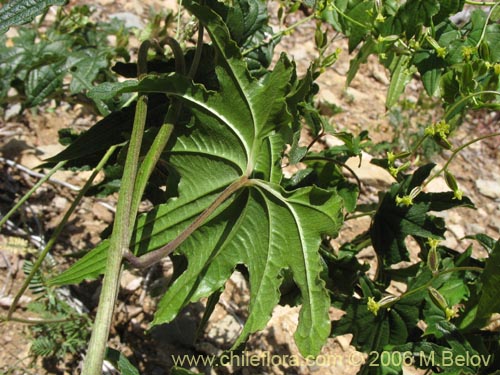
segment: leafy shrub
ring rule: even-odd
[[[317,355],[328,337],[353,332],[353,346],[369,355],[360,373],[402,373],[403,364],[456,374],[493,373],[499,366],[498,354],[500,338],[498,332],[483,330],[492,314],[500,310],[495,294],[499,280],[500,242],[481,234],[475,237],[490,253],[487,259],[473,259],[471,246],[464,253],[441,246],[447,223],[434,212],[475,205],[464,195],[447,166],[468,145],[498,133],[475,139],[456,147],[450,138],[463,113],[470,108],[496,108],[498,104],[498,45],[495,3],[487,15],[477,10],[463,26],[453,25],[448,16],[463,9],[464,1],[310,1],[294,3],[294,9],[304,8],[308,19],[327,22],[349,38],[349,51],[357,51],[348,74],[348,83],[370,54],[376,53],[392,74],[386,104],[390,108],[398,99],[409,79],[419,72],[427,94],[441,98],[444,112],[442,120],[427,125],[411,148],[372,161],[389,171],[395,182],[386,190],[380,190],[369,230],[335,250],[331,244],[346,219],[365,214],[358,203],[359,187],[344,174],[347,159],[360,155],[369,144],[367,131],[357,135],[332,129],[313,103],[317,89],[314,80],[335,61],[339,51],[328,53],[328,35],[319,21],[314,40],[321,55],[302,78],[297,76],[295,64],[284,54],[272,65],[273,47],[284,33],[271,34],[265,6],[257,0],[240,1],[229,5],[213,1],[183,1],[183,5],[200,23],[197,47],[183,50],[172,37],[143,43],[136,65],[117,66],[117,71],[136,71],[136,79],[104,83],[91,89],[88,96],[97,103],[106,103],[123,94],[137,94],[137,101],[107,116],[46,164],[66,163],[70,166],[96,166],[109,150],[115,151],[108,164],[108,175],[119,179],[120,198],[112,234],[66,271],[47,282],[52,286],[75,283],[104,274],[103,290],[84,374],[100,373],[123,257],[130,267],[146,267],[170,255],[175,269],[172,283],[160,301],[152,325],[171,322],[185,305],[205,297],[216,297],[235,268],[244,269],[250,285],[250,303],[247,321],[232,350],[244,344],[249,335],[265,326],[275,305],[280,303],[282,285],[292,286],[285,302],[302,305],[295,341],[302,355]],[[445,165],[436,172],[434,163],[417,164],[414,157],[424,140],[452,153]],[[298,142],[306,127],[315,144],[328,130],[344,144],[315,152]],[[371,245],[377,256],[375,277],[367,277],[368,265],[361,265],[355,256]],[[443,359],[452,351],[457,355],[483,356],[488,362],[444,365]],[[424,193],[427,183],[444,174],[450,192]],[[406,238],[412,237],[418,245],[418,262],[407,266],[410,256]],[[135,219],[140,200],[148,198],[156,207]],[[330,322],[328,314],[331,305],[347,311],[339,321]],[[400,296],[387,292],[392,281],[403,282],[407,288]],[[284,178],[283,164],[304,165],[292,177]],[[384,353],[399,353],[401,361],[384,361]],[[171,48],[174,58],[166,60],[164,46]],[[148,48],[161,52],[148,61]],[[209,33],[211,44],[204,43],[202,29]],[[110,192],[111,177],[100,193]]]

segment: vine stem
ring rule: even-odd
[[[468,100],[476,96],[482,95],[485,94],[491,94],[499,96],[500,95],[500,91],[488,90],[483,90],[485,91],[480,91],[473,93],[461,98],[452,105],[446,112],[444,118],[446,122],[450,121],[451,119],[455,114],[456,113],[454,113],[457,108]]]
[[[126,159],[114,225],[109,248],[105,274],[96,317],[87,355],[84,362],[82,375],[100,375],[106,350],[106,346],[118,292],[123,256],[130,246],[131,236],[131,228],[136,218],[139,205],[148,180],[170,137],[182,107],[180,102],[172,99],[163,123],[145,157],[140,169],[138,168],[142,139],[145,128],[147,113],[147,96],[139,93],[133,127]],[[176,62],[176,72],[181,74],[185,73],[185,62],[181,48],[175,39],[168,37],[163,40],[172,49]],[[138,58],[138,73],[139,81],[147,72],[147,52],[152,44],[148,40],[140,46]]]
[[[486,139],[498,136],[500,136],[500,132],[498,133],[494,133],[490,134],[480,137],[476,138],[453,150],[452,154],[442,168],[441,168],[432,176],[429,179],[422,187],[423,188],[428,185],[431,181],[440,175],[443,171],[447,170],[447,169],[449,165],[452,161],[458,154],[461,151],[472,144],[480,141]]]
[[[490,1],[479,1],[469,0],[465,0],[465,4],[481,6],[493,6],[497,4],[498,4],[498,2]]]
[[[250,48],[242,52],[242,56],[245,56],[254,51],[270,43],[274,40],[279,38],[293,30],[299,26],[311,20],[312,18],[313,20],[315,16],[316,15],[312,14],[300,20],[286,28],[277,33],[272,35],[272,37],[268,40]]]
[[[476,45],[476,48],[479,48],[484,39],[486,32],[487,27],[492,14],[493,14],[493,12],[498,5],[500,5],[500,1],[489,5],[493,5],[490,10],[489,9],[488,15],[483,28],[482,31],[481,35]]]
[[[128,249],[131,238],[131,225],[136,214],[132,209],[141,145],[146,123],[148,99],[146,95],[140,94],[137,101],[133,127],[125,163],[117,206],[117,210],[112,232],[101,293],[93,329],[86,356],[83,365],[82,375],[100,375],[102,371],[102,366],[104,359],[108,337],[118,292],[119,282],[122,266],[123,253]],[[145,41],[141,46],[139,51],[138,72],[138,77],[142,77],[145,73],[144,68],[147,64],[145,61],[150,43]]]
[[[21,297],[24,293],[38,270],[41,266],[45,258],[56,242],[64,227],[86,192],[89,188],[99,172],[100,172],[116,149],[118,145],[114,145],[108,150],[96,167],[91,175],[77,195],[61,221],[58,225],[42,252],[40,253],[29,274],[26,278],[8,310],[7,320],[11,320],[13,312],[14,312]]]

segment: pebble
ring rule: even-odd
[[[347,160],[346,165],[350,167],[356,174],[361,181],[369,185],[381,184],[379,183],[390,185],[395,181],[393,177],[384,169],[374,164],[370,163],[370,161],[372,158],[369,154],[363,153],[361,162],[361,166],[358,157]]]
[[[122,277],[120,283],[121,287],[125,290],[129,292],[133,292],[138,289],[141,285],[143,280],[143,278],[135,275],[130,272],[131,271],[125,270],[124,270],[122,274]]]
[[[112,19],[117,19],[124,22],[126,28],[135,28],[142,29],[144,28],[144,24],[138,16],[134,14],[127,12],[117,12],[119,13],[114,13],[109,16]]]
[[[480,194],[481,194],[487,197],[495,199],[500,199],[500,177],[499,175],[498,179],[492,180],[479,179],[475,182]]]
[[[7,108],[4,114],[5,120],[6,121],[8,121],[18,115],[21,111],[21,104],[17,103],[15,103]]]
[[[68,201],[66,198],[59,196],[57,196],[53,198],[52,202],[52,206],[57,209],[62,211],[63,210],[65,209],[68,203]]]

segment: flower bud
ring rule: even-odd
[[[436,247],[431,247],[431,248],[428,253],[427,261],[427,265],[433,274],[436,274],[439,268],[439,264],[440,262],[438,253]]]
[[[432,287],[428,287],[429,294],[433,302],[444,312],[446,312],[447,307],[448,309],[448,304],[445,298],[436,289]]]

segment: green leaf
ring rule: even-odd
[[[65,149],[56,155],[46,160],[46,165],[53,165],[64,160],[69,161],[67,165],[72,167],[91,166],[95,166],[103,155],[110,147],[124,142],[128,140],[128,133],[131,131],[135,112],[135,103],[130,106],[126,107],[119,111],[113,113],[98,122],[91,128],[82,134]],[[161,125],[166,112],[167,101],[164,95],[150,95],[148,99],[148,104],[147,127],[158,127]],[[98,87],[107,85],[103,84]]]
[[[68,0],[11,0],[0,9],[0,34],[5,33],[10,27],[27,23],[37,16],[43,13],[48,7],[55,5],[64,5]]]
[[[423,51],[416,52],[413,57],[413,62],[416,66],[422,78],[422,82],[426,91],[430,96],[434,96],[438,95],[440,86],[440,79],[442,74],[442,70],[444,65],[443,60],[437,57],[435,51],[431,51],[421,50]]]
[[[33,70],[29,73],[26,90],[27,100],[24,105],[28,107],[36,106],[43,102],[50,95],[60,88],[65,74],[64,72],[60,70],[60,66],[54,65],[47,65],[37,69]]]
[[[228,7],[226,19],[221,13],[221,15],[231,33],[231,37],[245,53],[244,58],[248,65],[248,69],[253,75],[258,76],[262,75],[269,66],[272,60],[275,45],[279,42],[279,38],[270,39],[273,35],[273,30],[268,24],[268,13],[266,3],[259,0],[241,0]]]
[[[390,309],[380,309],[376,315],[368,310],[367,298],[361,300],[353,298],[349,298],[342,305],[338,306],[346,312],[340,320],[332,323],[332,330],[333,336],[341,335],[349,333],[353,333],[353,339],[351,343],[355,348],[363,352],[380,351],[388,344],[404,344],[413,331],[417,329],[416,324],[419,319],[419,309],[418,304],[415,299],[406,298],[394,304]]]
[[[193,117],[192,127],[175,127],[174,135],[163,156],[170,172],[166,185],[170,200],[138,219],[132,242],[135,253],[142,254],[163,246],[174,239],[208,208],[225,189],[246,177],[248,181],[217,208],[209,218],[182,243],[177,252],[187,258],[187,268],[174,282],[160,301],[153,325],[171,321],[186,304],[211,294],[222,287],[239,263],[248,269],[251,289],[248,319],[235,346],[245,341],[249,334],[264,327],[278,301],[283,272],[289,271],[300,291],[302,300],[299,325],[295,334],[296,343],[304,355],[317,355],[329,334],[329,295],[320,276],[323,269],[318,249],[323,235],[335,236],[342,222],[342,199],[335,192],[307,186],[287,193],[279,184],[282,174],[279,161],[292,121],[286,102],[287,95],[296,93],[294,66],[285,57],[280,59],[272,72],[268,72],[258,80],[250,75],[237,47],[219,17],[211,10],[186,0],[183,5],[202,21],[218,51],[218,65],[216,69],[219,85],[218,91],[209,91],[186,77],[176,74],[152,76],[125,84],[107,85],[102,94],[138,91],[144,93],[161,92],[180,100]],[[103,271],[107,245],[103,243],[69,270],[50,282],[54,284],[79,281]]]
[[[395,27],[400,28],[401,32],[405,32],[407,38],[414,36],[422,26],[430,26],[432,22],[432,18],[437,14],[440,8],[440,1],[434,0],[414,0],[405,2],[398,10],[395,16],[394,23]]]
[[[108,347],[106,353],[106,360],[110,361],[114,366],[116,366],[121,375],[139,375],[138,371],[130,362],[125,355],[124,356],[121,352]]]
[[[498,287],[500,284],[500,241],[497,241],[493,250],[488,258],[487,257],[485,268],[480,278],[483,284],[480,298],[479,300],[475,322],[479,324],[486,322],[493,313],[500,312],[500,300],[498,297]]]
[[[349,68],[348,73],[346,79],[346,86],[349,86],[358,71],[361,64],[365,63],[370,55],[376,51],[376,42],[370,37],[361,47],[358,52],[355,58],[351,59]]]
[[[396,66],[391,75],[391,81],[388,90],[386,98],[386,108],[388,109],[392,107],[398,100],[400,96],[403,92],[407,84],[410,80],[413,74],[413,73],[409,68],[410,57],[405,55],[397,57]]]
[[[429,164],[416,170],[413,175],[407,176],[403,182],[392,185],[389,191],[385,194],[375,215],[370,231],[372,242],[376,252],[381,255],[385,262],[389,265],[405,260],[409,260],[409,254],[405,244],[405,238],[410,235],[419,238],[442,238],[445,231],[443,221],[428,214],[431,211],[441,211],[460,206],[473,207],[472,202],[466,196],[461,200],[454,199],[453,192],[439,193],[419,193],[411,206],[399,206],[396,202],[396,197],[402,197],[410,194],[414,188],[420,186],[429,175],[434,165]]]
[[[439,12],[433,16],[433,21],[436,25],[445,20],[451,15],[455,14],[459,12],[463,9],[466,0],[439,0]]]
[[[92,88],[93,87],[92,83],[96,78],[101,69],[107,68],[108,64],[106,52],[99,52],[96,50],[87,49],[87,50],[78,51],[71,54],[66,61],[65,68],[71,72],[72,78],[70,85],[70,93],[73,94],[81,93]]]
[[[485,234],[478,234],[474,235],[467,236],[464,238],[470,239],[474,239],[479,242],[486,251],[491,254],[491,253],[495,247],[496,243],[496,241],[491,237]]]

